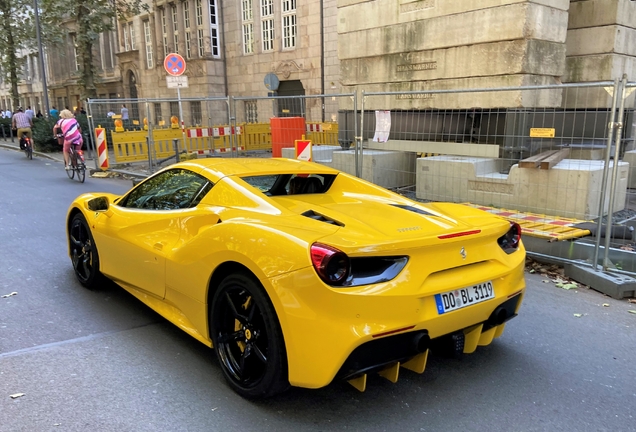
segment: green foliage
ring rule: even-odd
[[[54,137],[52,132],[55,120],[47,118],[34,119],[34,125],[32,130],[33,136],[33,140],[36,150],[44,152],[58,152],[62,150],[62,146],[59,145]]]
[[[62,146],[58,144],[53,135],[53,127],[57,121],[49,118],[34,119],[33,135],[33,139],[35,146],[38,151],[49,152],[57,152],[62,151]],[[85,115],[79,115],[77,119],[80,125],[84,139],[84,144],[83,148],[86,149],[88,142],[89,126],[87,118]]]

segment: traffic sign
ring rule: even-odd
[[[312,161],[312,144],[311,140],[306,140],[304,135],[302,135],[302,140],[294,140],[295,146],[295,154],[297,160],[308,161]]]
[[[166,76],[167,88],[188,88],[188,77],[184,75],[185,76]]]
[[[182,56],[178,54],[174,53],[170,53],[165,57],[164,62],[164,67],[166,71],[169,75],[176,76],[180,76],[185,72],[186,68],[186,63]]]

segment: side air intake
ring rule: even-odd
[[[343,223],[327,217],[321,214],[315,212],[311,210],[309,210],[301,214],[304,216],[315,220],[327,223],[332,224],[343,227],[344,225]]]

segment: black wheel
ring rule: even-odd
[[[71,179],[73,179],[75,174],[75,169],[72,161],[71,159],[69,168],[70,169],[66,170],[67,176]]]
[[[32,145],[27,147],[27,156],[29,160],[32,160],[33,156],[33,152]]]
[[[82,214],[77,214],[72,218],[69,234],[69,245],[73,267],[77,278],[84,287],[91,289],[96,288],[102,281],[102,276],[99,270],[99,256],[91,233],[86,220]]]
[[[77,178],[80,183],[84,183],[85,179],[85,168],[84,164],[80,163],[79,162],[76,169],[77,173]]]
[[[255,399],[269,397],[281,392],[289,387],[285,345],[275,311],[263,288],[253,277],[242,274],[232,274],[222,281],[213,298],[210,321],[214,347],[225,377],[232,389],[243,397]]]

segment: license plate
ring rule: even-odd
[[[491,281],[487,281],[473,286],[459,289],[435,295],[435,297],[438,313],[441,314],[466,307],[475,304],[491,299],[495,297],[494,289]]]

